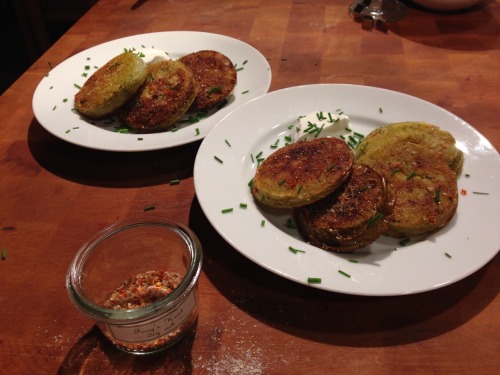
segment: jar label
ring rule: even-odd
[[[175,330],[180,326],[193,310],[196,304],[196,299],[194,289],[182,303],[178,305],[175,309],[166,315],[163,315],[158,318],[154,318],[137,324],[119,325],[108,325],[108,327],[115,339],[125,342],[143,342],[157,339]]]

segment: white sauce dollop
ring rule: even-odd
[[[291,136],[294,143],[299,141],[310,140],[317,138],[333,138],[331,137],[341,138],[351,133],[349,117],[340,112],[335,112],[315,111],[298,118],[291,129]]]
[[[147,65],[151,64],[151,63],[169,60],[172,60],[168,55],[167,53],[161,50],[153,48],[141,48],[136,50],[139,57],[141,57],[146,64]]]

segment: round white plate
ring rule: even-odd
[[[267,92],[271,82],[271,72],[269,64],[259,51],[244,42],[226,36],[201,32],[176,31],[144,34],[127,37],[104,43],[74,55],[52,69],[41,81],[35,91],[32,104],[35,116],[41,125],[52,134],[65,141],[88,148],[111,151],[143,151],[167,148],[201,140],[219,120],[240,105]],[[125,134],[115,131],[123,125],[116,118],[99,121],[92,121],[84,118],[74,111],[74,96],[90,75],[112,58],[120,54],[126,49],[138,49],[142,47],[159,49],[168,53],[171,58],[176,59],[193,52],[201,50],[213,50],[223,53],[236,65],[238,82],[227,104],[221,109],[195,123],[179,125],[179,130],[152,134]]]
[[[500,191],[500,156],[489,141],[463,120],[443,109],[423,100],[397,92],[365,86],[325,84],[295,87],[272,92],[248,102],[224,118],[202,142],[195,161],[194,178],[196,193],[203,211],[217,231],[237,250],[254,262],[279,275],[302,284],[330,291],[359,295],[385,296],[418,293],[449,285],[473,273],[492,259],[499,250],[500,240],[500,200],[497,195]],[[306,243],[287,223],[292,217],[290,210],[266,209],[255,204],[248,185],[255,173],[257,156],[262,151],[261,159],[272,153],[277,140],[279,146],[283,146],[290,126],[298,116],[319,110],[332,112],[340,109],[350,117],[352,130],[365,135],[372,130],[391,122],[410,121],[423,121],[435,124],[452,133],[465,156],[464,173],[458,178],[459,202],[456,216],[445,228],[421,241],[414,240],[404,246],[397,240],[383,236],[374,243],[349,255],[327,252]],[[309,284],[308,278],[321,278],[321,284]],[[292,253],[290,246],[305,252]],[[231,212],[221,212],[232,208]]]

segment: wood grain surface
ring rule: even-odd
[[[500,367],[500,256],[496,256],[488,265],[455,284],[426,293],[406,296],[371,298],[323,292],[282,279],[244,258],[220,237],[207,220],[198,203],[193,186],[193,165],[199,143],[145,153],[112,153],[81,148],[56,139],[38,124],[30,103],[36,86],[50,69],[76,53],[112,39],[154,31],[191,30],[222,34],[242,40],[258,49],[270,62],[273,76],[270,90],[311,83],[351,83],[387,88],[422,98],[446,109],[473,125],[499,150],[500,144],[500,3],[494,0],[466,11],[449,14],[430,12],[408,3],[408,16],[385,31],[365,30],[347,14],[349,1],[317,0],[235,0],[100,0],[0,97],[0,246],[7,256],[0,263],[0,374],[195,374],[434,374],[495,374]],[[92,321],[75,310],[65,291],[66,269],[80,246],[98,230],[118,220],[144,214],[144,208],[154,204],[156,213],[189,225],[198,235],[204,248],[205,260],[199,282],[199,319],[194,330],[174,348],[157,356],[135,357],[117,351],[104,339]],[[169,185],[171,179],[180,179],[179,185]],[[492,178],[499,178],[499,171],[491,171]]]

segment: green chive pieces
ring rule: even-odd
[[[230,148],[231,146],[230,142],[226,139],[225,138],[225,142]]]
[[[351,278],[351,275],[339,269],[338,272],[339,273],[346,277]]]
[[[4,247],[2,250],[2,254],[1,256],[3,262],[6,258],[6,250]]]
[[[153,205],[151,205],[146,207],[145,206],[144,211],[150,211],[155,209],[155,206]]]
[[[327,171],[328,172],[330,171],[335,167],[336,163],[335,161],[333,164],[332,162],[332,164],[328,166]]]
[[[434,199],[435,203],[440,203],[440,189],[436,189],[435,191],[435,195]]]
[[[308,283],[311,284],[321,284],[322,280],[321,278],[313,277],[309,277],[307,280]]]
[[[222,164],[223,164],[223,159],[222,161],[219,157],[215,156],[214,155],[214,159],[218,162]]]
[[[383,214],[379,212],[367,222],[367,226],[369,227],[375,223],[377,221],[383,217]]]
[[[247,204],[245,203],[240,203],[239,207],[245,209],[247,208]]]
[[[224,213],[231,213],[233,210],[233,208],[225,208],[227,209],[222,209],[221,212]]]
[[[181,182],[180,181],[179,179],[173,179],[169,181],[169,184],[172,185],[177,185]]]
[[[401,246],[405,246],[409,244],[411,240],[409,239],[411,238],[406,238],[399,241],[399,242]]]
[[[449,253],[445,252],[445,255],[446,257],[451,259],[452,257]]]
[[[265,220],[261,220],[261,224],[260,222],[261,227],[264,227],[265,225]]]
[[[300,253],[305,253],[305,251],[303,250],[297,249],[291,246],[290,247],[289,245],[288,250],[295,254]]]

